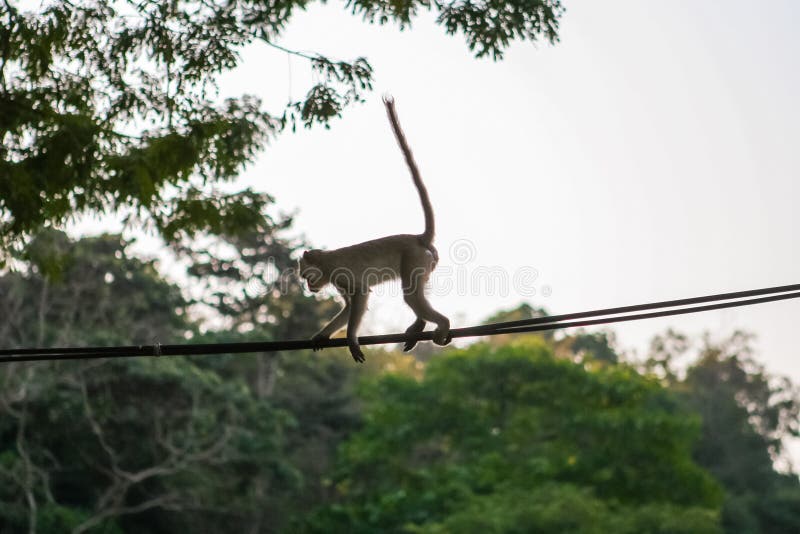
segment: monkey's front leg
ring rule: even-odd
[[[327,340],[336,332],[342,328],[347,324],[350,313],[350,305],[349,298],[345,295],[345,305],[339,312],[325,327],[312,337],[312,341],[314,344],[313,351],[317,351],[322,350],[323,347],[319,346],[321,342]]]
[[[358,343],[358,329],[367,305],[368,293],[357,290],[350,298],[350,311],[347,332],[347,339],[350,352],[355,361],[361,363],[365,362],[365,357]]]

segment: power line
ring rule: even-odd
[[[490,324],[450,330],[452,338],[458,338],[543,331],[621,322],[693,313],[800,298],[800,284],[784,286],[627,306]],[[0,362],[14,362],[157,356],[231,354],[264,352],[271,352],[346,346],[348,342],[343,338],[335,338],[316,344],[310,340],[296,340],[201,344],[165,344],[101,347],[24,348],[0,350]],[[410,334],[402,333],[359,337],[359,344],[370,345],[432,340],[433,331]]]
[[[794,284],[750,290],[709,295],[697,297],[602,309],[574,313],[546,316],[527,319],[490,324],[473,327],[467,330],[475,335],[485,335],[494,332],[518,327],[536,325],[578,319],[643,311],[662,308],[669,308],[683,306],[690,306],[712,302],[747,298],[796,291],[800,291],[800,284]]]

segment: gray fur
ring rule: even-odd
[[[394,101],[390,98],[383,98],[389,118],[419,194],[425,217],[425,231],[419,235],[405,234],[389,236],[329,251],[314,249],[305,252],[299,262],[299,275],[306,280],[311,291],[316,292],[329,284],[333,285],[345,299],[345,307],[313,338],[316,342],[327,339],[346,324],[348,344],[352,356],[358,362],[364,362],[364,356],[358,343],[357,331],[366,308],[370,288],[382,282],[399,278],[402,283],[405,301],[418,317],[406,331],[410,333],[422,331],[427,320],[437,324],[433,341],[443,346],[449,342],[449,321],[445,316],[433,309],[424,294],[424,286],[438,262],[438,253],[432,243],[434,235],[434,216],[427,192],[400,126],[394,108]],[[407,351],[414,347],[415,342],[407,342],[403,350]]]

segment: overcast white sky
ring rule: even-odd
[[[792,1],[668,2],[566,0],[559,45],[516,43],[501,63],[473,59],[461,36],[446,36],[428,14],[417,19],[410,31],[364,24],[336,2],[312,7],[294,18],[280,42],[282,46],[348,59],[365,54],[375,68],[375,91],[365,104],[350,108],[332,126],[283,134],[271,143],[238,182],[274,194],[282,211],[297,211],[295,229],[317,247],[333,248],[393,233],[421,232],[424,224],[419,201],[386,119],[379,95],[387,91],[396,97],[399,115],[431,195],[437,217],[437,243],[442,259],[439,269],[453,285],[489,266],[512,275],[525,268],[537,270],[534,298],[515,290],[435,290],[431,301],[458,326],[472,323],[525,300],[558,313],[800,282],[799,214],[795,208],[800,192],[800,64],[800,3]],[[758,357],[773,372],[789,375],[800,384],[800,355],[797,350],[798,300],[615,326],[620,348],[645,352],[649,338],[671,326],[694,336],[708,330],[718,339],[739,328],[756,333]],[[222,94],[255,93],[277,112],[290,97],[300,98],[313,81],[308,63],[261,44],[245,49],[241,67],[223,77]],[[398,296],[386,291],[372,299],[367,332],[403,330],[413,318]],[[466,262],[449,254],[453,245],[471,253]]]
[[[516,291],[434,291],[433,304],[464,325],[527,299],[555,313],[800,282],[797,203],[800,171],[800,68],[799,4],[791,1],[727,2],[666,2],[566,0],[559,45],[516,43],[501,63],[473,59],[460,36],[446,36],[429,15],[416,20],[411,31],[366,25],[336,3],[315,6],[295,18],[279,43],[287,47],[345,58],[366,55],[375,67],[376,90],[365,105],[349,108],[330,130],[318,129],[279,136],[244,174],[241,183],[275,194],[281,210],[298,210],[295,227],[317,247],[332,248],[388,234],[422,231],[423,219],[416,193],[390,131],[379,96],[386,91],[396,96],[399,114],[435,204],[442,273],[474,275],[478,267],[501,267],[511,276],[525,266],[538,270],[533,299]],[[651,336],[672,326],[695,335],[707,329],[719,337],[741,327],[757,334],[759,354],[771,370],[800,378],[795,332],[800,303],[792,301],[615,327],[621,347],[643,350]],[[241,67],[223,78],[223,94],[256,93],[278,111],[290,95],[298,99],[313,80],[307,62],[259,44],[245,50]],[[372,332],[403,328],[412,318],[395,294],[372,299]],[[475,247],[472,261],[459,264],[448,249],[465,239]]]

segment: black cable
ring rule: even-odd
[[[711,295],[643,304],[601,309],[583,312],[548,316],[490,324],[472,327],[477,335],[484,335],[497,330],[506,330],[514,327],[549,323],[577,319],[634,312],[662,308],[693,305],[716,301],[746,298],[793,291],[800,291],[800,284],[789,285]]]
[[[795,285],[694,298],[576,313],[456,329],[450,331],[453,338],[470,337],[551,330],[628,321],[692,313],[799,298],[800,291],[747,299],[645,313],[625,315],[580,321],[560,322],[568,318],[582,318],[617,313],[621,310],[646,310],[678,303],[699,303],[717,299],[739,298],[743,295],[762,295],[766,293],[786,292],[786,288],[800,289],[800,285]],[[112,347],[84,347],[8,349],[0,350],[0,362],[42,361],[147,356],[160,356],[268,352],[347,346],[345,338],[335,338],[316,344],[309,340],[298,340],[232,343],[165,345],[160,344]],[[359,344],[366,345],[400,343],[411,340],[432,340],[433,331],[413,334],[395,334],[360,337]]]
[[[468,336],[485,335],[494,335],[541,331],[614,323],[694,313],[772,302],[791,299],[800,298],[800,291],[796,292],[749,299],[698,306],[666,310],[655,312],[625,315],[598,319],[527,326],[505,329],[499,329],[486,333],[474,333],[479,327],[466,328]]]
[[[493,332],[505,330],[522,326],[553,323],[567,320],[601,316],[669,307],[697,304],[722,300],[734,299],[794,291],[800,291],[800,284],[778,286],[753,290],[726,293],[690,298],[610,308],[566,314],[548,316],[489,324],[465,328],[458,330],[465,332],[464,336],[473,335],[488,335]],[[34,354],[107,353],[111,350],[118,350],[134,353],[138,355],[158,355],[154,345],[136,345],[134,346],[106,347],[27,348],[11,349],[0,349],[0,356],[11,355]],[[219,344],[197,344],[192,346],[211,348]],[[288,348],[282,350],[295,350],[299,348],[312,348],[304,346],[295,348]],[[255,342],[256,345],[281,342]],[[322,343],[320,347],[338,346]],[[295,341],[287,341],[283,343],[295,343]],[[303,340],[295,340],[299,343]],[[427,338],[417,338],[422,340]]]

